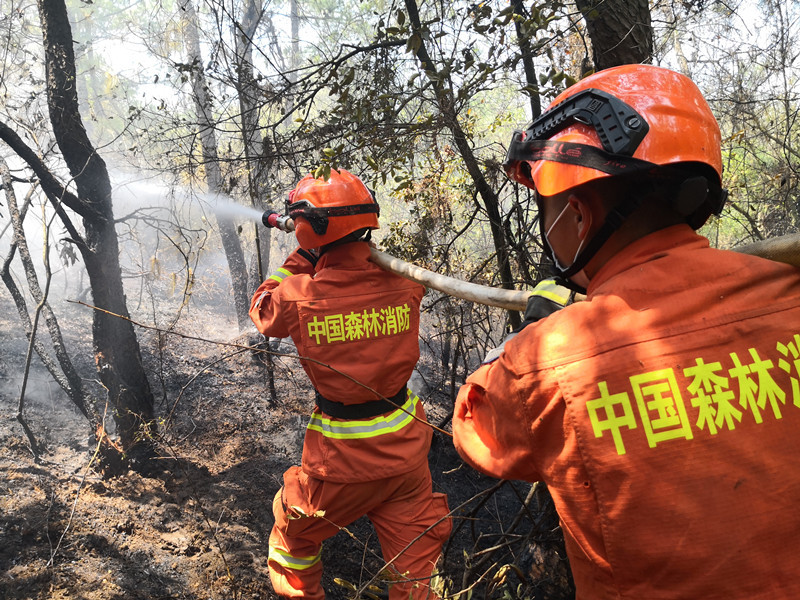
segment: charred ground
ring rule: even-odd
[[[118,478],[103,478],[94,468],[88,425],[43,371],[35,367],[30,376],[24,416],[48,452],[39,463],[34,462],[25,435],[15,419],[27,344],[8,298],[0,296],[0,598],[95,600],[184,598],[191,599],[275,598],[266,571],[267,542],[272,523],[271,502],[286,468],[298,463],[311,390],[295,358],[276,357],[273,366],[278,400],[271,402],[266,366],[252,351],[143,330],[140,341],[159,401],[159,457]],[[437,432],[429,459],[436,489],[447,493],[454,516],[454,534],[446,548],[442,571],[452,593],[472,586],[481,597],[570,598],[567,568],[552,511],[540,511],[538,504],[549,502],[546,494],[534,494],[520,512],[531,486],[509,482],[493,493],[482,493],[498,484],[463,465],[448,437]],[[368,521],[364,518],[323,545],[324,585],[330,599],[353,597],[351,585],[358,587],[373,578],[382,566],[379,547]],[[72,306],[63,322],[86,381],[94,381],[86,309]],[[236,337],[234,326],[209,327],[208,314],[182,322],[182,331],[199,337],[238,343],[256,340],[254,336]],[[449,390],[435,388],[423,396],[431,422],[445,422],[452,407]]]

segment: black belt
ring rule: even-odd
[[[387,400],[381,399],[358,404],[347,405],[340,402],[333,401],[325,398],[317,390],[316,395],[316,403],[320,410],[326,414],[335,418],[352,420],[363,419],[377,416],[396,409],[404,404],[407,396],[407,387],[403,386],[401,390]]]

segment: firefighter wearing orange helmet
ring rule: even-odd
[[[564,91],[543,115],[512,137],[505,168],[512,179],[536,191],[543,240],[556,264],[556,282],[587,293],[586,301],[568,304],[569,290],[550,281],[538,286],[528,305],[524,327],[487,358],[459,392],[453,426],[456,446],[464,458],[481,472],[500,478],[546,482],[556,503],[579,598],[800,599],[800,434],[800,272],[788,265],[709,247],[708,240],[694,232],[724,206],[720,130],[709,106],[694,83],[679,73],[647,65],[628,65],[598,72]]]
[[[378,227],[378,204],[359,178],[344,170],[333,171],[328,180],[307,175],[289,195],[287,210],[294,223],[299,246],[255,292],[249,313],[259,331],[268,337],[292,337],[304,368],[316,391],[315,406],[306,430],[301,466],[288,469],[273,503],[275,523],[270,536],[268,568],[276,594],[287,597],[323,600],[321,543],[365,514],[371,520],[396,583],[390,588],[390,600],[436,597],[428,584],[450,527],[446,497],[433,491],[427,457],[432,437],[420,399],[406,384],[419,357],[418,332],[422,286],[384,271],[370,261],[370,232]]]

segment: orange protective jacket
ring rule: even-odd
[[[370,248],[366,242],[355,242],[332,248],[320,258],[315,268],[296,250],[275,273],[260,286],[252,300],[250,315],[259,331],[269,337],[292,337],[300,356],[309,359],[300,361],[315,388],[326,399],[348,405],[365,403],[380,398],[372,390],[390,399],[404,388],[419,357],[419,308],[425,287],[383,270],[370,261]],[[415,394],[409,393],[401,399],[405,411],[398,409],[372,418],[352,420],[334,418],[315,408],[306,432],[302,460],[303,470],[319,479],[341,482],[372,481],[412,471],[426,460],[431,438],[431,428],[411,417],[426,420],[422,404]]]
[[[776,262],[714,249],[687,226],[674,226],[638,240],[606,264],[592,280],[586,299],[530,326],[508,341],[500,357],[473,373],[459,392],[454,420],[455,443],[461,455],[479,471],[501,478],[547,482],[560,516],[579,599],[800,599],[800,271]]]

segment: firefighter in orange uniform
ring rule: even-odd
[[[276,594],[286,597],[323,600],[321,543],[365,514],[376,528],[384,557],[391,565],[396,582],[390,589],[390,600],[435,598],[429,584],[434,567],[451,527],[445,495],[433,492],[427,457],[432,437],[420,399],[406,385],[419,356],[418,333],[422,286],[384,271],[370,261],[370,231],[378,227],[379,208],[371,193],[356,176],[343,170],[332,172],[328,180],[306,176],[289,195],[288,208],[299,246],[256,291],[249,313],[259,331],[268,336],[293,338],[303,366],[316,391],[316,404],[306,431],[301,466],[289,468],[273,503],[275,522],[270,538],[268,568]]]
[[[479,471],[500,478],[547,482],[560,517],[579,599],[800,599],[800,271],[783,264],[714,248],[695,231],[724,206],[720,130],[710,108],[693,82],[676,72],[647,65],[627,65],[598,72],[564,91],[542,116],[512,138],[505,167],[512,179],[536,191],[543,238],[554,258],[559,283],[587,294],[586,300],[566,305],[569,290],[546,281],[529,300],[524,326],[469,377],[459,393],[453,427],[456,446],[463,457]]]

